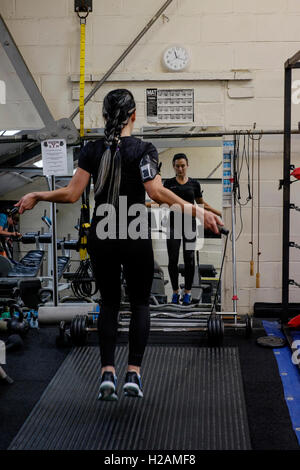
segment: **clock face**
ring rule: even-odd
[[[184,47],[180,46],[172,46],[165,51],[163,56],[163,60],[164,64],[169,70],[174,71],[180,71],[184,69],[185,69],[189,62],[189,55],[187,51]]]

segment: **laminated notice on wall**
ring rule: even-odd
[[[194,89],[160,89],[152,88],[150,89],[146,89],[147,109],[147,122],[164,123],[179,123],[194,122]]]
[[[51,140],[46,140],[41,143],[43,166],[43,175],[48,176],[64,176],[68,175],[68,165],[67,152],[66,141],[63,139],[49,139]]]
[[[223,142],[223,207],[227,207],[231,205],[232,191],[232,157],[234,149],[234,143],[232,140],[228,140],[224,139]]]

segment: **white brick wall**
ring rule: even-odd
[[[50,2],[46,1],[28,0],[14,0],[16,4],[16,18],[35,18],[56,17],[56,18],[67,15],[67,0],[51,0]]]
[[[255,3],[255,11],[260,13],[261,12],[273,13],[280,12],[285,12],[287,7],[287,0],[265,0],[263,1],[255,0],[254,5]]]
[[[218,82],[208,83],[210,82],[202,82],[201,87],[199,87],[195,90],[194,97],[196,102],[207,103],[205,102],[214,103],[218,103],[223,102],[223,95],[224,95],[222,87],[220,83]],[[193,83],[192,82],[186,86],[191,88],[193,87]]]
[[[221,15],[216,14],[214,15],[204,15],[202,21],[202,42],[217,42],[221,43],[232,42],[247,42],[255,40],[255,19],[254,15]]]
[[[161,8],[162,4],[161,0],[153,0],[150,2],[142,2],[138,0],[122,0],[119,4],[119,10],[123,16],[140,16],[149,17],[153,15]],[[173,1],[173,4],[170,5],[170,9],[165,13],[169,16],[175,11],[177,6],[176,1]],[[102,8],[103,7],[99,6],[99,14],[103,15],[102,14]],[[104,12],[106,9],[104,7]]]
[[[78,19],[75,15],[70,17],[56,18],[45,18],[39,20],[37,29],[38,31],[39,44],[42,46],[72,46],[76,45],[78,50],[80,43],[80,35],[78,29]],[[94,41],[93,30],[93,24],[89,24],[89,27],[86,28],[85,33],[87,48]]]
[[[293,12],[300,12],[300,6],[298,1],[296,0],[287,0],[287,7],[288,11]]]
[[[256,15],[256,40],[264,42],[276,42],[283,41],[287,39],[286,37],[287,31],[284,24],[282,23],[283,17],[279,14],[265,14],[261,15]],[[290,21],[289,24],[290,27]]]
[[[169,21],[163,22],[160,18],[148,32],[146,36],[147,43],[159,45],[163,44],[168,45],[173,43],[177,44],[183,43],[188,45],[197,44],[202,40],[203,29],[202,18],[201,16],[187,16],[169,15]],[[140,25],[139,30],[143,29],[148,21],[143,20],[137,21]],[[168,15],[167,10],[166,13]]]
[[[165,12],[165,16],[159,19],[141,41],[118,67],[117,73],[146,74],[147,82],[109,82],[102,87],[87,106],[85,119],[86,127],[102,127],[101,107],[104,95],[114,87],[127,87],[133,91],[137,102],[137,129],[147,124],[145,114],[145,87],[192,87],[195,91],[195,125],[216,126],[222,129],[250,129],[256,121],[256,129],[281,129],[283,125],[284,61],[300,49],[300,4],[299,0],[201,0],[174,0]],[[77,94],[69,75],[79,73],[79,51],[80,31],[79,20],[74,12],[74,0],[0,0],[0,12],[8,25],[55,118],[69,116],[78,103],[71,98]],[[282,206],[282,191],[278,191],[278,183],[282,175],[282,163],[283,137],[265,136],[261,143],[261,288],[255,289],[255,278],[249,278],[250,247],[249,242],[251,209],[250,202],[243,210],[244,230],[237,243],[239,303],[240,313],[251,311],[254,301],[280,301]],[[93,12],[87,19],[86,36],[86,74],[104,74],[162,5],[162,0],[96,0]],[[183,82],[177,79],[167,82],[157,81],[157,77],[165,73],[161,59],[165,47],[177,43],[185,45],[190,52],[191,62],[186,74],[207,71],[212,75],[233,70],[249,70],[254,78],[240,83],[224,80],[187,80]],[[17,125],[23,115],[20,103],[14,103],[9,111],[0,110],[0,120],[5,118],[7,125]],[[229,245],[224,280],[225,294],[224,307],[231,308],[231,251]],[[300,225],[300,214],[291,212],[291,236],[297,242]],[[293,137],[292,162],[300,166],[300,146],[297,139]],[[291,249],[295,279],[300,271],[300,251]],[[242,201],[247,197],[247,175],[244,167],[241,177]],[[291,186],[291,200],[300,206],[298,182]],[[294,104],[292,111],[293,126],[297,127],[300,120],[300,108]],[[255,209],[255,230],[254,245],[256,250],[257,204],[257,185],[255,181],[254,203]],[[35,217],[33,213],[27,217],[28,226],[39,225],[38,210]],[[225,209],[223,220],[230,227],[230,209]],[[294,288],[291,292],[291,299],[300,299],[300,291]],[[90,83],[85,86],[87,94],[95,84]],[[240,227],[239,211],[237,211],[237,234]],[[294,73],[294,79],[300,79],[300,71]],[[78,116],[74,124],[79,125]],[[30,189],[24,186],[24,192]]]
[[[284,71],[283,69],[280,71],[256,71],[255,76],[255,84],[254,82],[255,90],[255,96],[258,98],[282,98],[284,94]]]
[[[190,14],[197,15],[205,13],[206,14],[211,14],[230,13],[233,11],[232,4],[232,0],[221,0],[223,1],[215,0],[202,0],[201,2],[197,0],[178,0],[178,11],[179,15],[185,15]]]
[[[112,36],[113,38],[113,43],[117,45],[127,46],[139,33],[142,28],[140,26],[144,21],[138,21],[133,17],[128,17],[120,16],[117,21],[115,16],[94,16],[89,19],[89,25],[91,22],[93,29],[93,44],[99,47],[99,51],[104,47],[110,46],[112,42]]]
[[[18,19],[8,20],[7,18],[6,23],[9,29],[9,30],[13,31],[13,36],[15,41],[18,45],[27,46],[39,46],[39,28],[37,27],[37,23],[35,19]]]
[[[165,45],[160,47],[156,45],[149,44],[143,45],[138,44],[130,54],[125,58],[124,63],[124,71],[140,72],[141,70],[149,74],[155,72],[161,71],[162,66],[161,63],[161,55],[165,49]],[[120,48],[121,52],[116,59],[119,57],[124,50],[124,48]],[[120,71],[120,65],[118,69]],[[108,67],[105,69],[108,70]],[[158,52],[159,47],[159,54]]]
[[[194,66],[195,71],[199,71],[208,70],[219,71],[230,70],[234,68],[234,51],[232,46],[228,44],[222,44],[222,48],[217,44],[209,44],[203,43],[200,48],[198,44],[189,46],[191,57],[196,58]]]
[[[70,74],[70,50],[63,46],[40,46],[36,47],[28,46],[21,46],[20,50],[24,58],[27,65],[32,73],[45,74],[52,75],[54,71],[58,70],[60,74]]]
[[[4,19],[8,19],[11,18],[15,16],[15,0],[1,0],[1,7],[0,12]]]
[[[262,70],[282,70],[283,64],[287,57],[285,43],[277,43],[275,48],[272,43],[265,42],[267,43],[251,42],[253,43],[239,43],[231,44],[234,52],[234,68],[239,69]],[[297,46],[294,46],[293,51],[297,52]]]
[[[68,77],[65,75],[41,75],[41,82],[42,86],[41,91],[47,103],[50,100],[59,100],[65,103],[70,100],[70,89]]]
[[[279,129],[283,127],[282,100],[274,98],[273,99],[264,98],[255,100],[251,99],[247,100],[234,100],[226,99],[226,126],[233,126],[236,128],[241,125],[247,126],[248,130],[252,128],[255,121],[257,124],[257,129],[270,129],[270,115],[272,115],[272,123],[271,127],[274,129]]]

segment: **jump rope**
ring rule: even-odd
[[[90,207],[89,203],[90,181],[85,191],[82,196],[82,202],[80,214],[79,229],[79,237],[77,247],[77,251],[79,251],[80,257],[80,264],[71,283],[71,288],[75,297],[79,298],[90,297],[96,294],[98,289],[96,285],[93,288],[93,272],[90,258],[87,251],[87,238],[90,225]]]
[[[256,287],[260,288],[260,258],[261,254],[260,245],[260,170],[261,142],[262,134],[255,138],[249,131],[248,135],[243,135],[243,140],[241,144],[241,134],[238,133],[234,134],[233,169],[233,181],[234,211],[238,203],[239,208],[241,225],[239,233],[235,241],[238,240],[244,228],[242,214],[242,208],[246,206],[251,200],[251,228],[250,243],[251,247],[250,276],[254,275],[254,192],[255,152],[255,144],[257,141],[257,180],[258,184],[257,193],[257,251],[256,256],[257,260]],[[226,254],[229,230],[220,230],[226,237],[218,283],[217,288],[212,307],[211,313],[215,312],[216,302],[218,297],[221,278]],[[244,164],[246,166],[247,176],[247,189],[248,193],[245,202],[241,202],[241,188],[240,181]],[[229,238],[232,242],[232,233]],[[250,150],[250,140],[251,141],[251,153]]]
[[[256,282],[256,287],[260,287],[260,258],[261,254],[260,245],[260,220],[261,210],[260,187],[260,182],[261,176],[260,172],[261,154],[261,145],[262,133],[257,138],[249,131],[248,135],[243,135],[243,143],[240,144],[241,136],[238,132],[234,136],[233,169],[233,177],[234,181],[233,185],[234,199],[234,211],[237,204],[240,210],[240,214],[241,228],[236,240],[238,240],[243,230],[242,208],[246,206],[251,200],[251,218],[250,239],[249,243],[251,247],[250,274],[252,277],[254,274],[254,214],[255,210],[254,205],[254,185],[255,163],[255,154],[257,154],[257,244],[256,259],[257,263]],[[245,202],[241,202],[241,195],[240,180],[242,171],[244,164],[246,165],[247,177],[247,185],[248,193]],[[252,140],[251,151],[250,153],[250,143]],[[257,148],[255,150],[255,143]],[[242,152],[240,149],[242,145]]]
[[[218,282],[216,291],[213,304],[212,303],[211,313],[213,313],[215,311],[217,298],[218,298],[219,291],[221,278],[222,276],[223,267],[225,259],[226,252],[228,240],[229,230],[228,230],[223,227],[218,226],[220,233],[225,235],[226,237],[226,239],[224,247],[222,259],[220,272]]]

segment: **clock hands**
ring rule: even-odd
[[[168,49],[167,49],[164,56],[164,63],[167,68],[174,71],[175,70],[182,70],[187,64],[189,60],[188,54],[187,53],[185,49],[180,47],[172,47]]]
[[[176,59],[178,59],[182,61],[186,60],[185,59],[181,57],[177,56],[175,49],[174,52]]]
[[[174,49],[175,58],[181,60],[181,61],[185,61],[185,58],[181,56],[178,56],[175,50]]]

